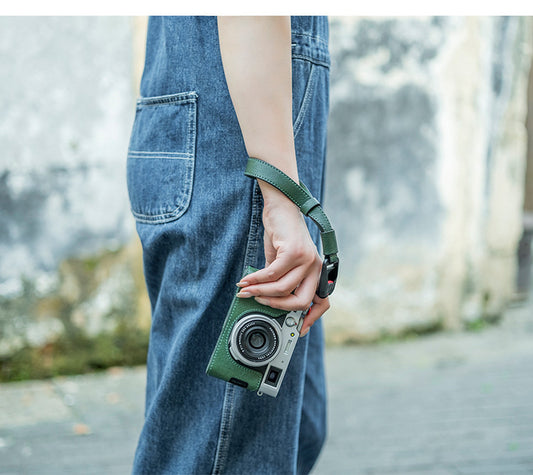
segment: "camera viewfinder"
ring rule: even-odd
[[[271,367],[269,370],[268,375],[265,382],[270,385],[276,387],[279,380],[279,376],[280,376],[282,370],[279,369],[275,367]]]

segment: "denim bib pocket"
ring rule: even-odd
[[[188,209],[192,193],[196,150],[197,116],[197,92],[192,91],[160,96],[142,97],[137,100],[136,109],[127,157],[127,184],[132,214],[138,222],[156,224],[166,223],[177,219]]]

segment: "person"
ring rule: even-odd
[[[285,195],[265,182],[244,176],[247,159],[252,156],[274,164],[297,182],[301,179],[319,201],[323,195],[329,89],[328,17],[316,16],[269,17],[180,16],[149,18],[144,69],[128,151],[127,178],[131,208],[143,250],[144,275],[151,304],[152,318],[148,355],[144,427],[139,436],[133,464],[133,474],[268,474],[309,473],[318,457],[326,436],[326,393],[323,360],[323,333],[320,319],[330,302],[315,295],[321,265],[318,230]],[[228,309],[237,289],[241,298],[255,298],[262,303],[287,310],[310,309],[278,397],[262,396],[204,374]],[[242,279],[243,270],[248,264],[260,270]]]

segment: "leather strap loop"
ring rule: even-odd
[[[299,207],[311,196],[306,189],[303,188],[282,171],[270,164],[262,160],[251,157],[248,160],[244,175],[255,178],[258,178],[270,184],[278,189],[294,202]]]
[[[296,204],[304,215],[309,216],[317,225],[321,232],[322,249],[328,263],[337,263],[338,259],[337,255],[338,251],[335,233],[331,226],[330,222],[319,203],[312,195],[303,183],[298,184],[282,171],[270,164],[262,160],[253,157],[249,157],[245,171],[245,175],[265,181],[275,187],[283,193]]]
[[[300,208],[301,212],[305,215],[308,215],[311,210],[316,206],[320,206],[320,203],[314,197],[310,197]]]
[[[322,232],[321,234],[321,238],[323,245],[323,247],[327,248],[330,252],[332,254],[337,254],[338,252],[337,244],[336,239],[335,232],[336,231],[332,230],[330,231]]]

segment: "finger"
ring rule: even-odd
[[[275,260],[269,266],[243,277],[237,284],[238,287],[245,287],[262,283],[273,282],[281,278],[290,271],[295,268],[301,266],[308,275],[314,274],[312,268],[315,267],[317,272],[321,270],[322,261],[315,248],[315,253],[309,254],[308,259],[303,258],[304,256],[296,254],[296,257],[287,252],[279,254]],[[304,265],[301,263],[307,263]]]
[[[308,273],[308,270],[303,266],[299,266],[299,267],[292,269],[279,279],[273,282],[248,285],[239,292],[236,296],[243,298],[256,297],[282,297],[290,295],[300,284]]]
[[[269,266],[245,276],[236,285],[240,287],[244,287],[261,283],[272,282],[278,280],[294,267],[295,267],[295,263],[291,261],[290,257],[286,254],[282,254],[277,257]]]
[[[300,337],[304,337],[308,332],[310,328],[318,319],[322,317],[325,312],[330,308],[329,298],[322,299],[316,295],[313,300],[313,304],[307,314],[304,318],[304,322],[301,329],[300,333]]]
[[[295,292],[285,297],[255,297],[255,300],[260,303],[274,308],[291,311],[292,310],[307,310],[312,302],[313,296],[316,290],[316,279],[308,276],[302,280],[302,282]]]

